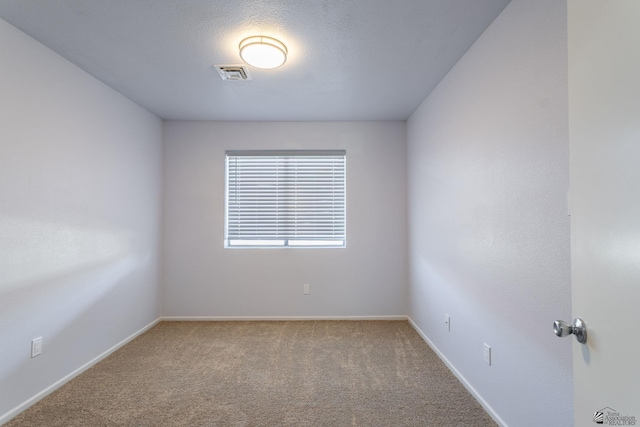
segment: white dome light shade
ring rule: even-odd
[[[248,64],[255,67],[265,69],[271,69],[281,67],[286,61],[288,52],[286,46],[281,42],[273,38],[265,36],[254,36],[243,39],[239,46],[241,59]]]

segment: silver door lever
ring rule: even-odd
[[[587,339],[587,333],[586,326],[583,320],[579,318],[576,318],[571,325],[561,320],[554,321],[554,333],[559,337],[564,337],[572,334],[576,336],[577,341],[582,344],[586,343]]]

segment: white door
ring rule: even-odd
[[[585,321],[588,333],[587,345],[580,345],[573,337],[574,402],[576,426],[595,426],[594,413],[601,410],[602,425],[640,425],[640,0],[568,0],[569,31],[569,108],[571,237],[572,241],[572,289],[573,315]]]

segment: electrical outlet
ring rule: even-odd
[[[491,348],[488,344],[484,343],[484,360],[490,367],[491,365]]]
[[[304,295],[309,295],[310,293],[310,285],[308,284],[304,284],[303,287],[304,291]]]
[[[445,314],[445,327],[448,332],[450,332],[450,316],[447,314]]]
[[[31,343],[31,358],[33,358],[41,354],[42,352],[42,337],[37,337],[39,338],[34,338]]]

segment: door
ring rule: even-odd
[[[593,414],[598,411],[603,425],[640,425],[640,0],[568,0],[569,78],[570,197],[572,262],[572,292],[573,316],[584,319],[588,333],[587,343],[583,346],[572,339],[573,351],[575,426],[597,425]]]

